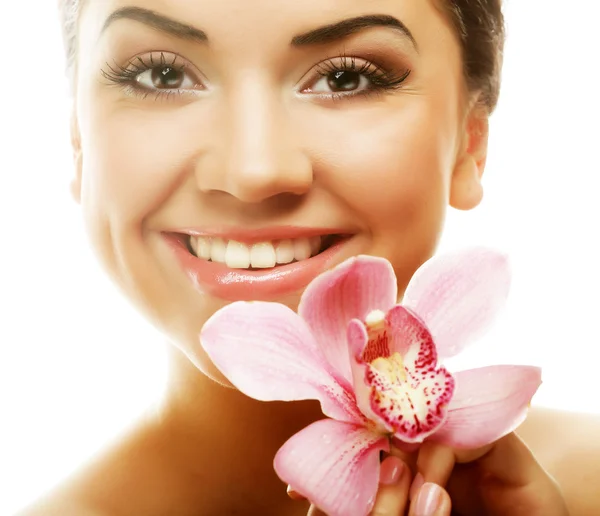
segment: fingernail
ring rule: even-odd
[[[289,497],[293,500],[299,500],[303,498],[302,496],[289,485],[287,487],[287,493]]]
[[[400,479],[404,471],[405,466],[402,460],[394,456],[389,456],[382,462],[380,472],[380,483],[386,485],[393,485],[397,483]]]
[[[433,516],[440,505],[442,493],[441,489],[438,485],[431,483],[426,483],[422,485],[417,498],[415,506],[415,516]]]
[[[417,474],[414,478],[409,491],[409,500],[414,500],[424,483],[424,479],[421,473],[417,473]]]

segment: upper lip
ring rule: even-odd
[[[303,238],[308,238],[316,236],[339,235],[351,235],[349,231],[338,228],[324,228],[289,226],[280,226],[278,227],[269,227],[253,229],[246,229],[238,227],[204,228],[185,228],[175,229],[167,232],[196,237],[222,238],[226,240],[234,240],[242,243],[249,244],[279,240]]]

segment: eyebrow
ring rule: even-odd
[[[408,27],[398,19],[389,15],[366,15],[339,21],[296,36],[291,41],[292,46],[297,47],[322,45],[344,39],[359,32],[376,27],[391,28],[408,38],[416,50],[418,50],[417,42]],[[199,42],[204,44],[208,43],[208,36],[204,31],[148,9],[133,6],[129,6],[118,9],[109,15],[103,26],[101,33],[105,32],[112,24],[119,20],[126,19],[137,21],[160,31],[181,39]]]
[[[105,32],[116,20],[127,19],[137,21],[160,31],[184,40],[190,40],[206,44],[208,42],[208,38],[205,32],[201,30],[163,15],[151,10],[139,7],[130,6],[121,8],[115,11],[107,18],[102,29],[101,33]]]
[[[292,39],[292,46],[308,46],[325,44],[340,40],[362,31],[372,28],[379,27],[391,28],[408,38],[416,50],[418,49],[417,43],[413,35],[406,25],[398,19],[389,15],[366,15],[344,20],[318,28],[297,36]]]

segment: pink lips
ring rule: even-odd
[[[213,296],[229,301],[272,300],[298,291],[305,287],[317,276],[326,270],[330,263],[336,256],[347,239],[342,239],[323,252],[309,259],[287,265],[283,265],[270,269],[255,271],[240,269],[232,269],[223,264],[212,262],[195,257],[189,250],[183,235],[220,237],[250,244],[256,242],[298,238],[320,235],[342,234],[344,231],[300,228],[274,228],[262,230],[252,231],[230,230],[219,232],[208,232],[192,229],[185,229],[164,233],[164,237],[175,253],[185,272],[197,288]]]

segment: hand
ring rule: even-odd
[[[408,516],[450,516],[451,510],[450,497],[444,489],[432,483],[426,483],[421,486],[409,508],[409,491],[413,478],[410,468],[399,457],[389,456],[382,463],[380,486],[374,507],[370,516],[403,516],[408,512]],[[308,516],[328,516],[315,506],[311,506]],[[288,488],[288,494],[295,499],[304,499],[298,494]]]
[[[568,516],[569,512],[558,485],[541,466],[524,443],[516,434],[512,433],[493,444],[479,450],[459,451],[430,443],[423,444],[418,452],[417,465],[417,473],[410,493],[415,493],[423,482],[433,482],[446,487],[452,501],[453,511],[462,516]]]
[[[467,516],[568,516],[569,512],[559,486],[540,465],[527,447],[517,435],[513,433],[488,446],[475,450],[455,450],[428,442],[420,447],[415,459],[415,455],[393,450],[394,456],[386,458],[382,464],[382,480],[372,515],[404,515],[409,505],[409,516],[448,516],[452,513]],[[422,508],[426,499],[435,499],[437,494],[437,507],[433,512],[423,513]],[[313,507],[308,516],[323,516],[322,512]],[[410,469],[417,471],[414,480]],[[396,483],[389,482],[397,477]],[[292,492],[291,497],[299,497]],[[395,475],[390,472],[398,469]]]

